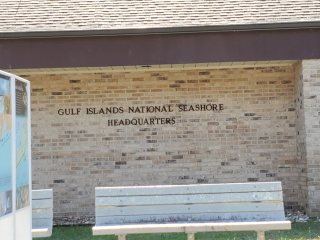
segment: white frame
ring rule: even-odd
[[[32,209],[31,202],[32,198],[31,193],[32,195],[31,166],[31,113],[30,86],[30,82],[25,79],[9,73],[0,70],[0,74],[6,76],[10,78],[11,103],[12,123],[12,137],[11,141],[12,147],[11,151],[12,163],[11,169],[12,171],[12,212],[9,214],[0,217],[0,226],[2,225],[8,232],[7,238],[10,234],[12,240],[24,240],[31,239],[32,219]],[[22,208],[18,210],[16,208],[16,147],[15,149],[16,143],[16,97],[15,99],[16,91],[15,89],[16,85],[16,80],[23,81],[21,82],[27,83],[28,99],[28,140],[29,180],[29,205]],[[19,217],[15,217],[18,213]],[[19,226],[24,226],[20,229]],[[20,220],[23,223],[19,223]],[[13,229],[7,229],[11,227]],[[11,234],[9,233],[11,230]]]

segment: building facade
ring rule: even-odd
[[[114,1],[107,3],[96,0],[72,6],[60,0],[42,7],[31,2],[19,7],[18,14],[7,18],[0,34],[0,67],[31,81],[33,169],[33,189],[50,188],[54,189],[54,215],[57,220],[71,215],[80,218],[94,215],[94,186],[106,186],[225,183],[229,182],[282,181],[286,210],[302,210],[312,217],[320,215],[320,32],[319,15],[320,3],[316,1],[258,1],[247,3],[243,1],[170,1],[170,7],[166,1]],[[41,7],[45,9],[32,17],[25,13],[28,9]],[[64,10],[71,14],[65,21],[55,20]],[[50,18],[47,23],[40,22],[44,13]],[[13,7],[13,3],[8,1],[6,6]],[[55,10],[49,14],[51,6]]]

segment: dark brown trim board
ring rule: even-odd
[[[256,61],[315,59],[320,58],[320,28],[312,28],[308,29],[266,30],[245,31],[213,32],[185,33],[159,34],[137,35],[105,36],[79,37],[47,38],[7,39],[0,40],[0,69],[52,68],[109,66],[169,64],[190,63],[217,62]]]

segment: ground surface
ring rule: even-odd
[[[266,240],[320,240],[320,222],[317,220],[310,220],[304,223],[292,223],[292,230],[286,231],[274,231],[266,232]],[[118,239],[114,236],[92,236],[91,226],[67,226],[57,227],[57,226],[53,228],[53,235],[49,238],[38,238],[38,240],[98,240],[102,239],[107,240],[114,240]],[[196,233],[196,240],[256,240],[256,232],[215,232],[213,233]],[[151,234],[129,235],[127,236],[127,240],[186,240],[187,238],[185,234],[175,233],[177,234]]]

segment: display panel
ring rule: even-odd
[[[12,103],[11,94],[10,77],[0,74],[0,154],[0,214],[0,218],[12,212],[12,156],[12,122],[11,101]]]
[[[28,135],[28,100],[27,83],[16,79],[15,82],[16,98],[15,96],[16,104],[16,210],[30,205],[29,194],[29,162]]]

